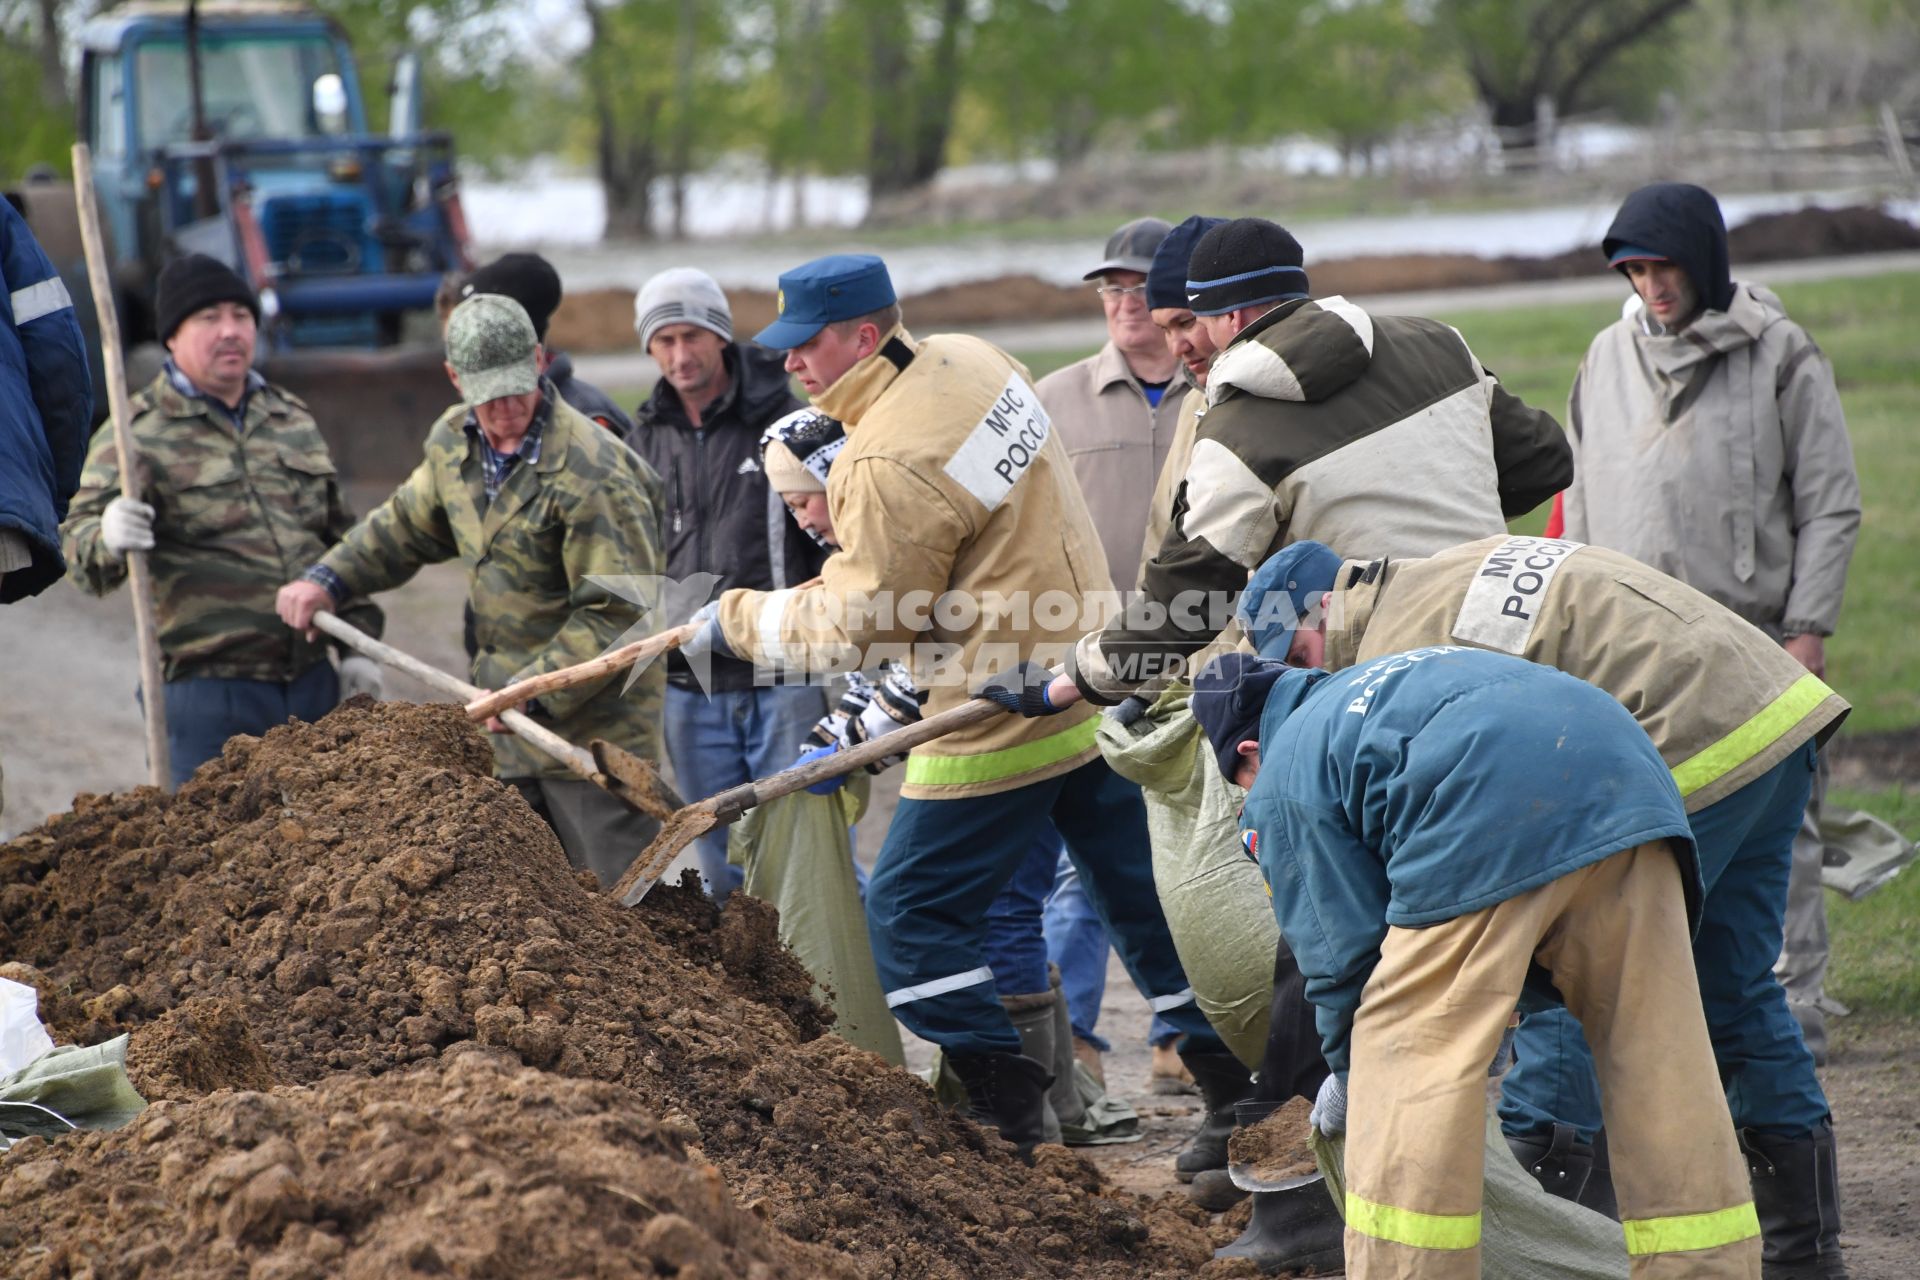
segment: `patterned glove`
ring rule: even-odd
[[[1347,1106],[1346,1080],[1338,1073],[1329,1073],[1318,1090],[1317,1096],[1310,1113],[1310,1123],[1324,1135],[1332,1138],[1345,1132]]]
[[[869,685],[871,692],[868,702],[858,715],[850,715],[845,726],[846,741],[851,745],[876,739],[922,719],[922,707],[928,695],[916,688],[907,669],[891,662],[883,671],[878,681]],[[876,775],[904,760],[906,752],[889,755],[867,765],[867,770]]]
[[[972,691],[972,697],[988,699],[1006,710],[1030,718],[1056,714],[1065,708],[1056,707],[1047,699],[1046,689],[1054,677],[1052,672],[1041,663],[1028,660],[991,678]]]

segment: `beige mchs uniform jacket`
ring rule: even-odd
[[[763,667],[818,671],[863,668],[888,657],[907,659],[932,715],[962,704],[985,677],[1030,657],[1054,665],[1097,620],[1085,617],[1086,597],[1112,591],[1103,556],[1064,447],[1019,364],[990,344],[964,335],[937,335],[919,343],[897,326],[875,352],[814,400],[819,409],[846,424],[848,440],[829,473],[826,498],[841,550],[826,561],[820,585],[772,592],[734,590],[722,594],[719,617],[729,648]],[[1050,718],[997,717],[913,749],[901,793],[918,800],[995,794],[1069,771],[1096,758],[1097,708],[1078,705]]]
[[[1206,393],[1194,386],[1179,401],[1174,437],[1167,456],[1158,474],[1152,495],[1136,584],[1144,578],[1144,569],[1161,547],[1172,524],[1174,503],[1191,461],[1200,419],[1206,406]]]
[[[1456,643],[1507,652],[1565,671],[1611,693],[1634,715],[1671,768],[1688,812],[1698,812],[1756,779],[1812,738],[1825,742],[1851,710],[1846,702],[1760,631],[1701,593],[1622,554],[1565,540],[1506,535],[1468,543],[1424,559],[1346,562],[1328,606],[1325,666],[1333,671],[1425,645]]]
[[[1066,448],[1098,533],[1114,583],[1126,589],[1136,583],[1143,558],[1141,533],[1148,519],[1156,485],[1174,441],[1186,382],[1183,371],[1176,373],[1157,406],[1151,405],[1121,352],[1110,340],[1098,353],[1048,374],[1035,385],[1042,403]]]
[[[1833,633],[1860,520],[1860,495],[1847,431],[1830,367],[1818,348],[1766,288],[1740,284],[1727,311],[1706,311],[1678,334],[1648,333],[1638,297],[1629,300],[1622,319],[1601,332],[1590,346],[1570,396],[1570,422],[1577,467],[1564,501],[1565,536],[1622,551],[1693,586],[1775,636]]]

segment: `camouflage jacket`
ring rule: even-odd
[[[153,506],[155,547],[150,554],[166,680],[207,677],[291,681],[325,658],[325,645],[290,631],[274,611],[277,590],[334,545],[353,522],[326,445],[303,401],[268,383],[252,393],[239,434],[220,410],[178,391],[163,373],[132,398],[131,434],[142,459],[141,499]],[[94,435],[80,485],[60,534],[73,579],[91,594],[104,595],[126,579],[126,564],[108,551],[101,536],[100,515],[121,490],[112,427],[104,424]],[[339,610],[345,619],[378,636],[383,616],[371,603],[358,600]]]
[[[457,558],[467,567],[477,646],[471,682],[489,689],[595,657],[624,639],[638,638],[651,621],[640,604],[590,580],[599,575],[617,579],[662,572],[660,480],[643,460],[563,402],[556,402],[536,462],[516,464],[493,502],[485,500],[478,445],[464,430],[467,406],[454,406],[435,423],[425,443],[425,457],[409,478],[319,562],[355,594],[377,593],[407,581],[422,565]],[[534,718],[583,748],[597,736],[651,758],[659,759],[664,666],[657,663],[626,690],[625,674],[545,695],[532,710]],[[496,771],[501,777],[570,776],[562,765],[508,734],[494,737]]]

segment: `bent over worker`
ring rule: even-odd
[[[693,657],[709,646],[770,668],[853,669],[888,656],[909,658],[931,716],[963,704],[977,672],[1063,652],[1084,627],[1078,617],[1089,595],[1109,589],[1104,559],[1063,449],[1020,365],[985,342],[952,334],[916,341],[904,327],[884,262],[869,255],[838,255],[813,261],[781,276],[781,315],[757,340],[780,350],[819,410],[845,424],[848,437],[826,480],[825,500],[841,550],[825,562],[820,585],[775,592],[730,590],[703,611]],[[1099,757],[1091,707],[1045,723],[1009,717],[983,722],[912,749],[900,800],[865,897],[876,962],[894,1012],[913,1032],[939,1045],[965,1084],[974,1115],[1024,1150],[1040,1140],[1049,1068],[1024,1056],[981,953],[986,911],[1050,818],[1058,828],[1136,984],[1187,1038],[1188,1054],[1224,1054],[1224,1047],[1193,1001],[1153,888],[1144,809],[1138,790],[1115,775]],[[1044,601],[1061,607],[1063,630],[1048,630]]]
[[[1843,1277],[1837,1173],[1830,1109],[1772,963],[1780,950],[1794,842],[1814,774],[1816,751],[1844,721],[1849,705],[1764,633],[1706,595],[1621,553],[1561,540],[1508,535],[1466,544],[1424,559],[1345,562],[1317,542],[1290,545],[1258,570],[1242,597],[1241,614],[1263,655],[1337,671],[1422,645],[1456,643],[1511,653],[1565,671],[1608,692],[1634,715],[1664,759],[1683,798],[1699,857],[1705,897],[1693,951],[1707,1022],[1731,1113],[1747,1155],[1770,1276]],[[1511,1148],[1547,1190],[1611,1213],[1612,1191],[1596,1136],[1603,1120],[1588,1047],[1565,1009],[1526,1014],[1516,1040],[1517,1064],[1503,1080],[1502,1118]]]
[[[1636,1277],[1758,1277],[1759,1228],[1720,1088],[1687,948],[1700,878],[1678,789],[1646,734],[1607,693],[1565,674],[1512,656],[1451,645],[1391,654],[1349,673],[1308,672],[1236,652],[1217,658],[1197,680],[1193,704],[1223,772],[1248,789],[1240,825],[1272,891],[1275,914],[1304,974],[1330,1069],[1313,1114],[1323,1133],[1346,1132],[1346,1259],[1349,1277],[1478,1278],[1486,1071],[1514,1009],[1562,999],[1585,1028],[1597,1061],[1632,1274]]]
[[[619,641],[644,615],[638,591],[625,596],[606,585],[609,578],[660,572],[658,478],[641,459],[558,396],[540,370],[541,349],[526,309],[504,295],[475,294],[454,309],[447,328],[448,369],[465,401],[444,413],[428,433],[423,461],[391,496],[278,595],[279,616],[297,633],[333,601],[401,586],[426,564],[458,559],[466,568],[477,647],[471,682],[490,689],[590,659]],[[491,722],[496,777],[514,786],[555,831],[570,862],[611,886],[657,830],[656,824]],[[656,665],[627,686],[614,677],[548,693],[521,708],[537,721],[577,743],[601,737],[637,754],[659,758],[662,676]]]

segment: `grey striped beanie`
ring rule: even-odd
[[[675,324],[692,324],[712,331],[726,341],[733,339],[732,318],[728,302],[718,283],[709,275],[695,268],[676,268],[655,275],[637,292],[635,303],[635,330],[645,351],[652,337],[662,327]]]

